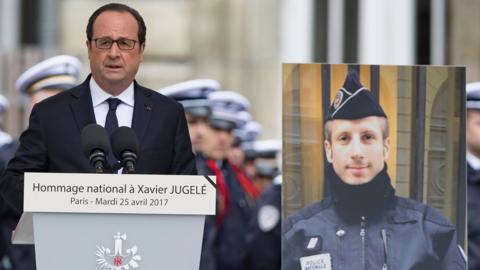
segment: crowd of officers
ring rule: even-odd
[[[199,175],[215,175],[217,186],[217,214],[206,219],[200,269],[280,269],[280,192],[273,194],[272,179],[279,174],[276,157],[281,147],[280,141],[255,141],[261,130],[260,125],[252,120],[248,111],[250,106],[249,101],[240,94],[230,91],[220,91],[219,82],[204,79],[188,81],[161,89],[160,93],[175,99],[184,106],[193,149],[197,158],[197,169]],[[268,263],[270,268],[258,268],[258,264],[263,262],[267,256],[275,260]],[[268,237],[274,234],[273,241],[265,241],[264,237]]]
[[[281,140],[258,140],[262,130],[261,125],[253,120],[249,112],[250,102],[243,96],[235,92],[223,90],[219,82],[209,79],[199,79],[183,82],[160,89],[160,93],[181,103],[184,108],[193,150],[196,155],[198,175],[212,175],[216,176],[217,192],[217,205],[216,216],[206,216],[200,265],[200,270],[271,269],[280,269],[280,231],[281,179],[278,160],[281,150]],[[17,90],[29,97],[28,113],[35,103],[75,86],[79,80],[81,64],[79,60],[69,55],[61,55],[43,61],[24,72],[18,79],[16,85]],[[0,270],[35,270],[35,258],[33,246],[15,246],[10,243],[11,234],[21,214],[16,212],[3,201],[0,201]],[[19,142],[6,133],[0,130],[0,165],[3,170],[16,151]],[[4,96],[0,95],[0,115],[7,111],[9,102]]]
[[[249,101],[238,93],[221,89],[219,82],[208,79],[200,79],[180,83],[160,89],[159,92],[180,102],[184,108],[193,149],[196,155],[198,175],[215,175],[217,183],[217,214],[206,218],[200,266],[200,270],[271,269],[280,269],[280,232],[281,178],[278,166],[278,159],[281,149],[281,142],[277,140],[257,141],[262,129],[260,124],[252,120]],[[480,222],[474,212],[479,208],[480,176],[480,82],[467,85],[467,144],[469,228],[469,269],[477,269],[480,264],[480,234],[477,226]],[[28,97],[27,114],[34,104],[76,85],[79,79],[81,64],[77,58],[67,55],[61,55],[40,62],[23,73],[18,79],[16,85],[17,90]],[[10,244],[11,234],[17,223],[21,213],[16,212],[0,199],[0,270],[35,270],[35,258],[33,246]],[[18,141],[0,129],[0,168],[3,170],[16,151]],[[0,94],[0,118],[6,113],[10,102]]]

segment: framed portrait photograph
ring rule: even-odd
[[[282,269],[467,269],[463,251],[466,239],[465,218],[466,213],[465,148],[465,68],[449,66],[406,66],[339,64],[283,64],[283,192]]]

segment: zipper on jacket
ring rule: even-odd
[[[384,251],[384,263],[382,269],[383,270],[388,270],[388,264],[387,266],[388,261],[388,257],[387,238],[386,231],[387,230],[383,229],[381,231],[381,236],[383,241]]]
[[[362,244],[362,262],[363,268],[361,269],[366,269],[366,262],[365,253],[366,245],[365,247],[366,225],[366,219],[363,215],[361,218],[360,229],[360,233]]]

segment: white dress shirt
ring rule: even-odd
[[[104,127],[105,125],[106,118],[109,108],[108,102],[106,100],[111,97],[120,99],[121,101],[117,108],[116,113],[118,121],[119,127],[124,126],[131,127],[132,123],[133,114],[134,106],[134,92],[133,81],[119,96],[113,96],[102,89],[95,81],[91,76],[89,84],[92,98],[92,102],[96,121],[96,123]]]
[[[480,170],[480,159],[476,157],[476,156],[471,153],[467,151],[467,156],[466,154],[467,160],[467,161],[471,167],[475,170]]]

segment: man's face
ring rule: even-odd
[[[227,158],[227,154],[233,142],[233,136],[230,131],[219,129],[214,128],[209,125],[205,140],[204,149],[204,153],[207,157],[212,159],[219,160]]]
[[[208,127],[207,118],[205,117],[201,117],[192,115],[188,113],[186,113],[186,117],[191,141],[193,150],[196,153],[203,152],[203,146],[206,135],[208,131]]]
[[[92,76],[102,89],[114,95],[120,94],[133,80],[143,59],[144,44],[139,44],[138,37],[138,24],[134,17],[128,12],[105,11],[98,16],[93,25],[93,34],[91,42],[87,41],[88,54]],[[124,38],[135,40],[135,45],[133,49],[129,50],[120,50],[117,43],[113,43],[110,49],[100,49],[96,47],[94,39],[107,37],[113,40]]]
[[[252,179],[255,177],[256,173],[256,171],[255,160],[245,160],[243,168],[244,171],[248,178]]]
[[[232,146],[228,152],[228,160],[233,164],[240,168],[243,168],[245,155],[243,151],[240,146]]]
[[[223,152],[223,158],[227,158],[228,157],[228,153],[230,150],[232,146],[234,141],[234,137],[231,130],[216,130],[218,143],[221,148]]]
[[[336,173],[346,184],[357,185],[366,183],[372,180],[383,168],[389,152],[389,138],[384,139],[382,133],[385,126],[385,118],[374,116],[370,116],[356,120],[332,120],[331,127],[331,141],[325,141],[325,148],[327,159],[333,166]]]
[[[466,133],[467,148],[469,152],[480,158],[480,110],[476,110],[471,109],[467,110]]]

